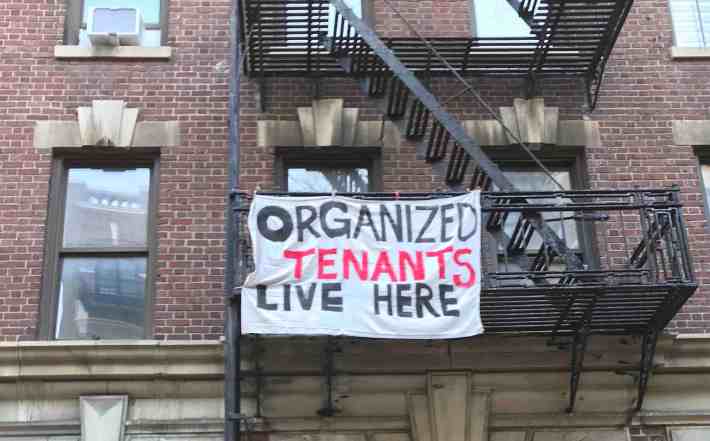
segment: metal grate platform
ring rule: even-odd
[[[531,26],[530,36],[525,38],[434,38],[430,41],[460,73],[475,76],[589,76],[602,69],[616,40],[632,2],[628,0],[592,1],[541,0],[533,5],[534,9],[522,12]],[[367,73],[377,59],[349,25],[331,7],[327,0],[245,0],[242,30],[250,39],[247,67],[249,74],[257,76],[300,76],[305,74],[336,75]],[[434,75],[447,73],[445,66],[434,58],[422,41],[412,38],[382,38],[409,69]],[[334,52],[352,53],[355,66],[351,72],[345,72],[335,59]]]
[[[484,259],[484,278],[481,299],[481,314],[487,333],[494,334],[573,336],[584,327],[590,334],[623,335],[645,335],[649,330],[662,331],[698,287],[693,277],[681,207],[676,190],[634,190],[630,191],[590,191],[503,193],[486,192],[482,194],[482,205],[488,231],[503,230],[519,246],[512,250],[509,244],[498,244],[493,261]],[[587,270],[579,271],[565,269],[558,258],[542,245],[537,231],[516,227],[526,222],[525,213],[533,211],[544,213],[547,222],[557,231],[566,230],[568,247],[577,248]],[[523,254],[538,271],[521,271],[513,262],[514,254]],[[251,269],[251,252],[249,242],[243,242],[241,252],[244,274]],[[398,198],[416,200],[437,198],[457,193],[403,194]],[[382,193],[348,194],[352,197],[374,200],[394,199],[395,195]],[[583,251],[581,244],[575,247],[572,241],[594,241],[594,245]],[[264,193],[270,195],[313,196],[318,194]],[[570,231],[575,231],[574,238],[570,237]]]

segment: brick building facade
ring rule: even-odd
[[[9,0],[0,4],[0,343],[0,439],[65,441],[111,433],[127,440],[189,439],[202,441],[221,439],[224,419],[223,361],[225,213],[228,190],[229,94],[232,1],[226,0],[147,0],[140,7],[157,11],[149,28],[160,37],[144,46],[91,47],[82,28],[91,0]],[[500,75],[473,77],[474,86],[497,113],[524,97],[544,98],[544,109],[555,109],[556,142],[544,142],[537,154],[569,188],[600,190],[679,187],[698,289],[666,329],[656,350],[655,369],[644,410],[632,412],[638,380],[636,370],[643,341],[635,337],[601,337],[590,341],[577,407],[573,414],[563,412],[569,398],[569,346],[548,346],[543,338],[486,336],[468,341],[413,343],[343,341],[335,358],[335,416],[317,415],[328,395],[322,374],[324,354],[320,340],[243,339],[242,412],[249,416],[243,426],[253,439],[378,441],[425,440],[518,441],[692,441],[710,439],[710,391],[700,387],[710,365],[710,287],[710,225],[701,167],[710,158],[710,49],[678,46],[669,1],[635,0],[609,58],[595,111],[585,108],[585,87],[581,79],[540,79],[529,96],[527,81]],[[332,146],[317,139],[332,125],[332,113],[357,108],[351,143],[342,142],[341,167],[367,169],[367,189],[388,192],[434,191],[447,185],[426,161],[417,158],[416,144],[401,137],[354,80],[346,76],[273,75],[262,79],[251,69],[240,90],[240,191],[289,190],[289,171],[317,168],[330,153],[307,146]],[[66,202],[72,170],[150,170],[150,178],[138,186],[148,192],[141,216],[149,235],[127,250],[119,247],[136,229],[109,222],[95,227],[106,244],[72,248],[67,245]],[[389,0],[365,4],[363,14],[381,37],[413,37],[395,9],[427,37],[470,37],[476,22],[471,0]],[[145,280],[139,311],[124,309],[122,318],[86,302],[70,316],[58,286],[71,258],[140,263],[131,275],[99,289],[99,266],[77,270],[76,282],[103,292],[109,307],[118,287]],[[435,76],[430,87],[456,118],[472,126],[493,117],[450,76]],[[505,169],[533,180],[534,163],[508,142],[490,142],[484,149]],[[83,209],[142,211],[128,196],[105,197],[99,192],[86,195]],[[308,126],[299,116],[300,108],[330,114]],[[133,340],[110,340],[129,321]],[[83,324],[63,332],[61,314]],[[614,245],[606,243],[599,259],[611,261]],[[251,50],[261,44],[257,32],[246,36]],[[305,142],[310,130],[316,142]]]

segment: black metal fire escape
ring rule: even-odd
[[[586,84],[589,108],[594,106],[605,64],[631,5],[631,0],[524,0],[508,0],[532,29],[530,39],[435,38],[426,43],[414,38],[381,38],[341,0],[243,0],[242,34],[251,36],[245,69],[255,79],[287,75],[326,76],[345,75],[358,79],[367,95],[408,140],[417,142],[417,153],[449,187],[449,193],[477,187],[489,192],[494,184],[501,192],[484,194],[485,227],[517,270],[494,268],[487,271],[481,303],[484,324],[490,334],[542,335],[569,339],[571,348],[570,400],[567,412],[573,411],[587,341],[590,335],[637,335],[643,340],[636,409],[642,406],[657,337],[695,289],[677,190],[656,190],[522,193],[517,190],[500,170],[431,92],[423,78],[450,75],[452,67],[460,76],[524,77],[533,83],[547,77],[582,78]],[[593,269],[565,239],[564,219],[583,226],[597,239],[619,240],[608,232],[611,224],[637,243],[629,246],[623,237],[626,252]],[[392,199],[392,194],[368,194],[368,198]],[[332,362],[325,362],[327,377],[333,376]],[[540,248],[536,256],[527,256],[532,244]],[[325,353],[332,358],[333,342],[329,339]],[[333,414],[332,399],[321,414]],[[442,194],[428,193],[408,197],[431,198]],[[247,251],[245,242],[239,241],[243,260]],[[234,190],[237,201],[245,195]],[[243,215],[244,206],[234,207]],[[227,409],[229,416],[239,412]],[[619,215],[613,221],[609,213]]]

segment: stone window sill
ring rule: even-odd
[[[710,48],[697,48],[675,47],[671,47],[671,57],[673,60],[694,59],[710,59]]]
[[[155,47],[126,46],[96,47],[82,47],[70,45],[59,45],[54,47],[54,57],[60,59],[105,59],[109,60],[114,59],[137,59],[160,60],[169,60],[172,56],[172,47],[167,46]]]

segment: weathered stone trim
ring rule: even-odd
[[[671,58],[675,60],[690,59],[710,59],[710,48],[698,48],[676,47],[671,47]]]
[[[257,145],[265,147],[329,147],[333,146],[342,147],[374,147],[381,146],[384,141],[400,143],[400,135],[396,127],[389,122],[385,123],[384,133],[382,133],[382,121],[359,121],[360,108],[344,108],[344,99],[320,99],[313,101],[312,106],[297,108],[298,121],[287,121],[269,120],[259,121],[257,125]]]
[[[65,148],[89,146],[98,146],[132,148],[178,146],[181,142],[180,127],[178,121],[142,122],[137,122],[140,110],[135,108],[127,108],[125,102],[118,100],[94,100],[91,107],[78,107],[77,112],[77,121],[36,121],[34,132],[34,147],[39,150],[49,150],[53,148]]]
[[[673,140],[675,145],[697,146],[704,145],[710,145],[710,120],[672,120]]]
[[[266,418],[255,422],[256,431],[318,433],[355,432],[403,434],[411,431],[409,396],[422,396],[428,409],[432,395],[442,387],[471,394],[463,412],[448,413],[448,392],[432,402],[445,411],[425,411],[445,426],[461,427],[462,416],[477,422],[469,427],[488,426],[489,431],[548,430],[591,431],[626,426],[637,388],[633,377],[639,357],[638,341],[628,337],[596,337],[590,340],[577,409],[573,415],[563,414],[568,386],[569,352],[547,345],[545,338],[518,338],[482,336],[473,341],[435,342],[427,345],[405,342],[370,342],[351,346],[346,339],[335,361],[338,369],[349,374],[337,374],[334,381],[339,406],[345,411],[336,418],[320,418],[315,414],[322,402],[323,379],[320,375],[320,341],[273,339],[261,361],[267,369],[296,370],[302,374],[266,378],[266,391],[262,398]],[[0,343],[0,423],[0,437],[10,434],[77,433],[79,420],[79,395],[128,395],[129,403],[127,434],[151,430],[151,423],[168,433],[201,433],[202,422],[217,432],[223,413],[223,343],[218,341],[203,342],[123,341],[41,341]],[[698,387],[710,371],[710,335],[686,335],[677,337],[665,336],[659,342],[654,371],[643,412],[633,417],[631,424],[682,426],[687,425],[710,425],[710,393]],[[243,412],[252,414],[256,400],[253,379],[243,381]],[[252,369],[249,360],[244,360],[243,369]],[[388,354],[387,363],[382,363],[382,354]],[[485,414],[490,402],[490,418]]]
[[[82,341],[73,342],[55,341],[36,342],[0,343],[0,383],[4,381],[25,380],[59,381],[80,378],[85,380],[96,379],[123,379],[129,377],[134,380],[157,377],[170,378],[214,378],[223,376],[223,345],[219,342],[195,342],[131,341],[122,342]]]
[[[54,57],[60,59],[145,59],[168,60],[172,57],[173,48],[168,46],[154,47],[128,46],[83,47],[72,45],[58,45],[54,47]]]
[[[542,139],[542,144],[561,145],[573,147],[597,146],[601,144],[598,122],[582,120],[557,121],[550,117],[545,119],[545,137],[535,139]],[[505,133],[502,126],[495,120],[471,120],[463,122],[468,134],[479,142],[483,147],[505,147],[516,143]]]

